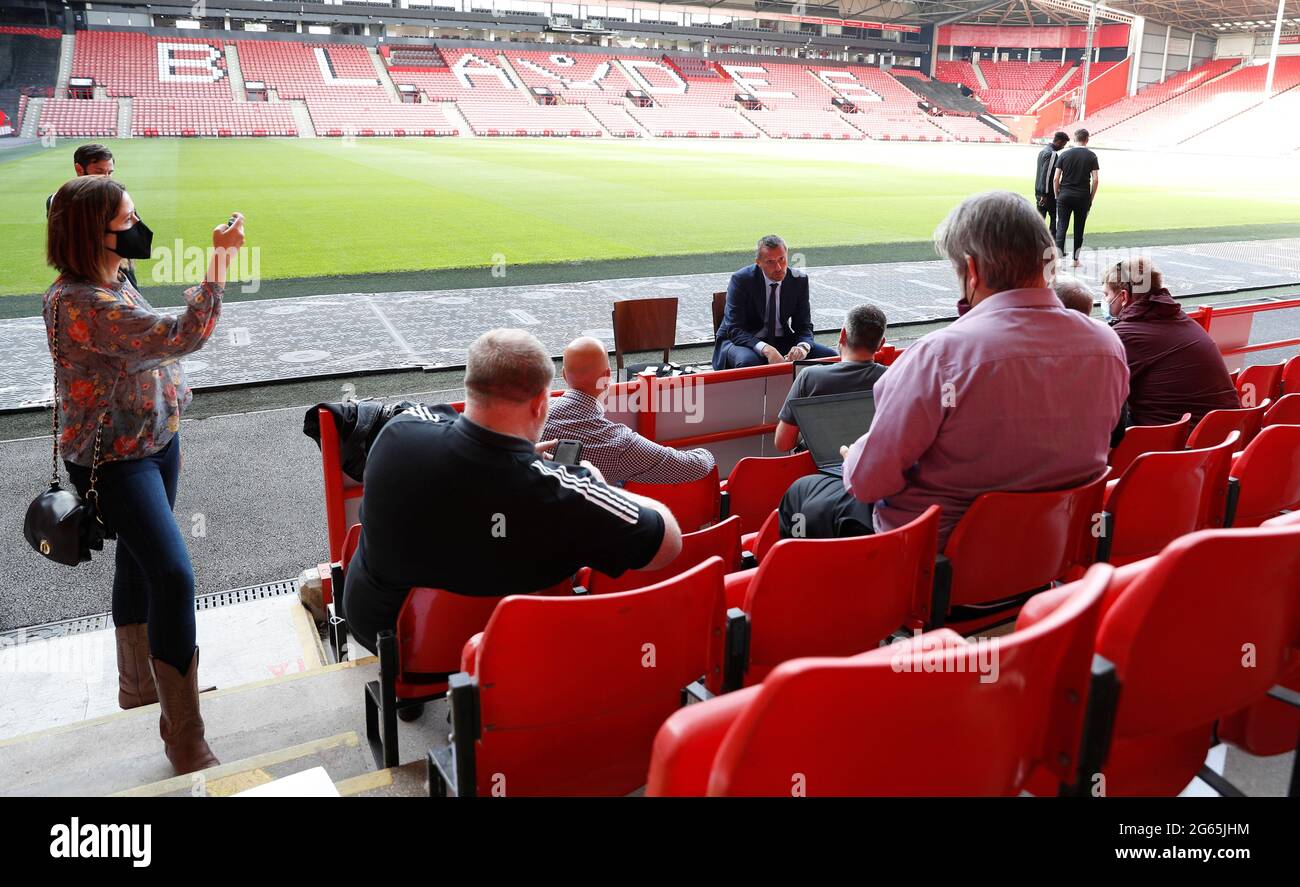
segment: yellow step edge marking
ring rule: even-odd
[[[275,777],[263,769],[259,768],[254,770],[239,773],[226,777],[207,781],[205,785],[205,794],[210,797],[228,797],[249,789],[274,781]]]
[[[362,774],[342,780],[336,783],[336,787],[342,797],[348,796],[389,786],[393,784],[392,771],[387,769]]]
[[[204,693],[200,697],[201,702],[276,684],[317,677],[330,673],[378,663],[377,656],[369,656],[361,659],[329,664],[320,668],[311,669]],[[159,712],[158,703],[117,712],[0,740],[0,749],[33,740],[42,739],[80,729],[88,728],[120,719],[151,713],[156,717]]]
[[[277,750],[226,764],[222,764],[194,774],[186,774],[115,793],[110,797],[149,797],[189,791],[200,777],[206,782],[207,788],[226,779],[319,753],[325,750],[342,746],[355,747],[361,743],[355,730],[344,733]]]

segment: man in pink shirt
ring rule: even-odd
[[[938,251],[952,261],[970,310],[955,322],[908,347],[874,388],[876,411],[870,431],[845,450],[844,485],[858,501],[874,504],[873,527],[878,533],[905,525],[932,504],[941,505],[940,546],[976,497],[988,491],[1036,491],[1069,488],[1092,479],[1105,468],[1110,438],[1128,393],[1128,370],[1123,346],[1112,330],[1064,307],[1048,284],[1057,259],[1050,235],[1028,199],[1009,192],[989,192],[966,199],[939,227],[934,237]]]

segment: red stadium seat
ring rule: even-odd
[[[1300,354],[1286,361],[1283,373],[1283,390],[1287,393],[1300,393]]]
[[[667,506],[678,522],[683,533],[694,532],[712,524],[718,520],[720,504],[720,485],[716,467],[702,479],[688,483],[674,484],[653,484],[630,482],[625,485],[626,490],[658,501]]]
[[[1300,425],[1277,425],[1267,427],[1249,444],[1232,465],[1229,483],[1229,504],[1227,526],[1254,527],[1273,517],[1300,509]]]
[[[1237,410],[1213,410],[1206,414],[1189,435],[1187,445],[1188,449],[1200,449],[1218,445],[1234,430],[1240,432],[1239,447],[1244,447],[1258,434],[1262,425],[1263,417],[1272,402],[1266,399],[1254,408],[1245,408]]]
[[[780,665],[759,685],[676,711],[656,736],[646,795],[819,796],[954,796],[1017,795],[1036,766],[1046,768],[1072,791],[1100,761],[1104,748],[1090,736],[1084,741],[1085,709],[1103,712],[1110,695],[1104,692],[1105,668],[1090,679],[1093,639],[1111,567],[1099,565],[1069,591],[1044,594],[1039,609],[1045,615],[1033,628],[974,644],[944,629],[853,657],[797,659]],[[972,661],[981,648],[998,663],[996,680]],[[1088,718],[1091,723],[1105,723],[1106,717]]]
[[[414,588],[409,594],[398,616],[396,633],[385,631],[378,635],[379,679],[368,683],[364,691],[367,734],[377,766],[385,768],[397,766],[399,762],[397,721],[398,710],[446,695],[448,679],[459,668],[461,651],[469,638],[483,629],[503,597],[479,597],[455,594],[440,589]]]
[[[1264,427],[1283,424],[1294,425],[1300,425],[1300,394],[1289,394],[1283,396],[1276,402],[1271,405],[1264,415],[1262,423]]]
[[[1111,468],[1111,477],[1118,477],[1122,475],[1137,456],[1151,452],[1178,450],[1184,449],[1190,429],[1191,413],[1185,413],[1178,422],[1166,425],[1152,426],[1129,426],[1120,444],[1111,450],[1108,462]]]
[[[429,751],[431,789],[437,794],[476,795],[624,795],[643,785],[656,730],[689,693],[703,697],[720,688],[723,646],[722,560],[715,557],[674,578],[642,590],[569,598],[509,597],[502,603],[481,634],[466,644],[461,672],[450,679],[454,749]]]
[[[753,574],[740,608],[729,611],[729,624],[740,632],[729,647],[728,688],[760,683],[778,664],[797,657],[853,655],[873,648],[903,626],[909,616],[926,606],[932,593],[940,509],[936,504],[909,524],[886,533],[838,539],[786,539],[776,543]]]
[[[776,542],[780,540],[779,510],[774,509],[769,515],[757,532],[745,534],[742,538],[742,558],[751,561],[748,566],[756,566]]]
[[[1175,538],[1197,530],[1222,527],[1227,513],[1228,480],[1238,436],[1234,430],[1220,445],[1203,449],[1148,453],[1138,457],[1107,493],[1102,523],[1103,536],[1098,558],[1119,565],[1155,555]]]
[[[586,567],[579,575],[577,582],[591,594],[603,594],[647,587],[669,579],[713,557],[721,558],[725,573],[740,569],[741,545],[740,519],[734,516],[705,529],[683,534],[681,553],[668,565],[658,570],[630,570],[615,578]]]
[[[1179,538],[1127,583],[1118,583],[1108,591],[1095,651],[1115,664],[1120,684],[1113,743],[1103,772],[1106,795],[1175,795],[1198,774],[1221,793],[1232,788],[1202,767],[1218,720],[1262,701],[1271,687],[1293,670],[1300,641],[1300,605],[1295,582],[1300,572],[1300,526],[1241,530],[1208,530]]]
[[[1262,364],[1245,367],[1236,379],[1236,386],[1243,408],[1252,408],[1267,400],[1276,400],[1282,395],[1284,363],[1266,365]]]
[[[978,497],[951,533],[936,572],[935,608],[918,613],[919,624],[938,626],[947,624],[965,635],[1014,619],[1022,602],[1055,582],[1074,579],[1095,560],[1097,539],[1094,533],[1095,518],[1101,511],[1108,470],[1082,486],[1065,490],[1022,493],[991,492]]]
[[[771,511],[776,508],[789,486],[800,477],[816,473],[817,469],[810,453],[806,451],[786,456],[766,458],[752,457],[740,459],[733,468],[724,486],[724,514],[739,516],[742,522],[742,532],[749,533],[758,530]]]

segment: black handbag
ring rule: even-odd
[[[54,397],[52,413],[52,475],[49,489],[37,496],[28,507],[22,533],[34,550],[57,563],[74,566],[91,560],[91,550],[102,551],[106,530],[98,512],[97,476],[103,427],[102,420],[98,425],[92,459],[90,486],[85,500],[73,490],[63,489],[60,484],[58,464],[59,452],[59,403],[57,370],[58,356],[58,320],[60,291],[55,293],[53,309],[53,357],[55,362]]]

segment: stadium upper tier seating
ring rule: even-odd
[[[1182,93],[1106,130],[1103,144],[1127,144],[1147,146],[1172,146],[1180,144],[1250,109],[1261,102],[1267,71],[1267,65],[1253,65],[1234,70],[1224,76]],[[1278,59],[1272,95],[1300,86],[1300,57],[1283,57]]]
[[[219,42],[185,37],[158,38],[142,34],[92,31],[79,31],[76,36],[71,76],[91,78],[112,97],[195,98],[232,101],[233,96],[222,46]],[[250,76],[245,66],[245,78]]]
[[[383,86],[366,48],[358,45],[339,44],[317,45],[287,41],[250,41],[235,41],[242,71],[245,80],[263,81],[269,89],[275,89],[280,99],[306,99],[326,101],[394,102]]]

